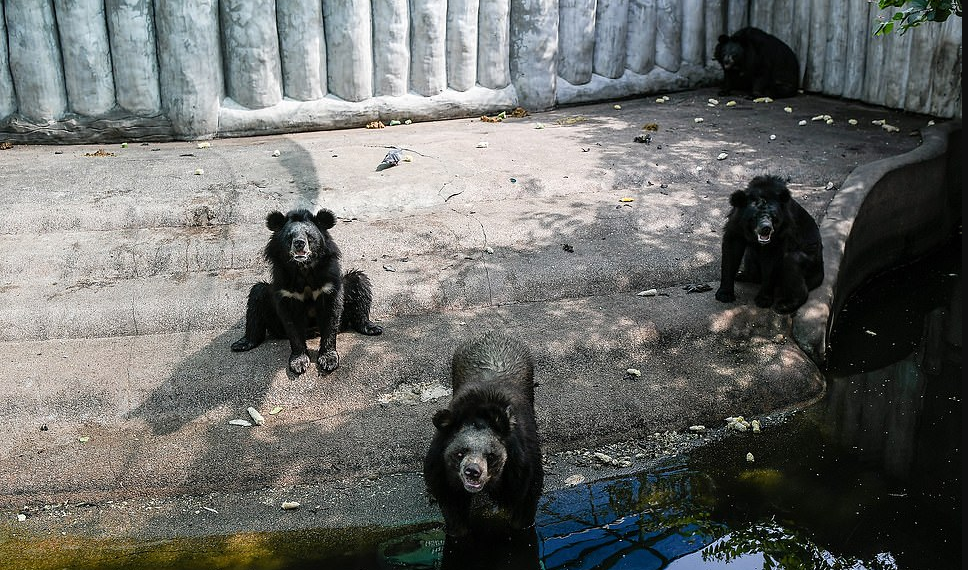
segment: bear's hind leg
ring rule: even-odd
[[[273,311],[271,300],[271,287],[266,283],[261,282],[253,285],[248,296],[244,336],[230,345],[232,350],[238,352],[251,350],[261,344],[266,339],[266,331],[269,324],[269,311]]]
[[[341,330],[352,329],[362,334],[371,336],[380,335],[383,331],[382,327],[370,321],[369,314],[372,301],[372,288],[368,277],[361,270],[351,270],[343,276],[344,304],[341,320]]]

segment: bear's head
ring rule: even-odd
[[[758,176],[751,180],[746,189],[734,191],[730,198],[730,203],[740,214],[744,230],[748,235],[755,236],[756,241],[761,245],[767,245],[772,241],[774,234],[782,230],[789,221],[788,206],[791,200],[791,194],[785,183],[779,176]]]
[[[746,51],[742,42],[725,35],[721,35],[715,48],[714,53],[714,58],[722,67],[725,71],[742,70],[744,60]]]
[[[334,226],[336,220],[334,214],[329,209],[321,209],[315,215],[304,209],[296,209],[284,214],[278,211],[269,212],[266,219],[266,227],[274,233],[266,249],[266,256],[276,260],[287,259],[298,264],[310,264],[319,259],[330,257],[338,252],[327,231]]]
[[[508,447],[507,443],[514,421],[510,407],[486,406],[479,408],[472,414],[460,419],[451,409],[440,409],[433,417],[433,422],[437,429],[448,434],[447,443],[444,449],[444,461],[448,479],[459,484],[466,492],[474,494],[499,481],[508,458]]]

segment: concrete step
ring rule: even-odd
[[[642,194],[634,206],[623,205],[606,192],[577,195],[567,206],[550,199],[487,202],[481,205],[463,203],[419,210],[406,217],[343,220],[331,232],[343,252],[343,267],[365,270],[374,282],[373,316],[379,319],[448,309],[577,297],[715,279],[719,236],[715,225],[723,215],[721,208],[711,204],[702,217],[675,205],[675,198],[664,194]],[[0,235],[0,274],[4,275],[0,297],[0,340],[14,340],[135,335],[237,327],[244,313],[245,297],[252,283],[269,277],[261,252],[269,233],[262,222],[200,227],[161,227],[54,233],[37,236],[28,245],[22,235]],[[672,231],[674,241],[663,238]]]
[[[342,365],[326,376],[314,369],[297,377],[287,371],[288,344],[274,340],[243,354],[229,351],[235,331],[212,329],[170,334],[0,342],[0,357],[5,363],[5,437],[0,443],[0,488],[3,500],[15,504],[20,496],[53,498],[63,491],[90,498],[123,485],[128,496],[311,484],[354,476],[418,471],[433,429],[430,417],[446,401],[450,358],[457,343],[491,327],[519,336],[535,352],[539,429],[546,453],[639,437],[695,424],[722,425],[722,414],[750,416],[817,396],[823,390],[819,372],[781,331],[787,318],[746,306],[724,306],[707,294],[689,294],[672,287],[656,298],[623,294],[452,311],[384,320],[385,334],[374,338],[346,332],[337,339]],[[248,429],[227,424],[232,418],[246,418],[249,405],[259,409],[268,423]],[[628,375],[627,368],[639,369],[641,376]]]

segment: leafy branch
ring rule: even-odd
[[[878,16],[879,21],[874,32],[875,36],[890,34],[897,25],[900,34],[904,34],[908,29],[919,26],[922,22],[945,22],[952,14],[962,18],[962,9],[961,0],[878,0],[879,9],[899,8],[889,19]]]

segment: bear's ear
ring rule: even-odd
[[[320,209],[313,218],[313,222],[322,230],[326,230],[331,228],[335,225],[336,221],[335,215],[329,209]]]
[[[492,409],[492,417],[489,419],[491,424],[501,437],[507,437],[510,433],[516,422],[510,405],[503,409],[498,408]]]
[[[268,229],[274,232],[280,230],[285,226],[287,219],[285,215],[278,211],[272,211],[267,216],[266,221],[266,225]]]
[[[443,430],[449,427],[453,421],[453,413],[448,409],[439,409],[434,415],[432,420],[435,427],[440,430]]]
[[[745,207],[748,203],[748,197],[747,193],[743,190],[736,190],[731,194],[730,199],[730,205],[736,208],[741,208]]]
[[[776,195],[777,200],[782,204],[789,202],[792,198],[791,194],[788,188],[784,185],[777,190]]]

